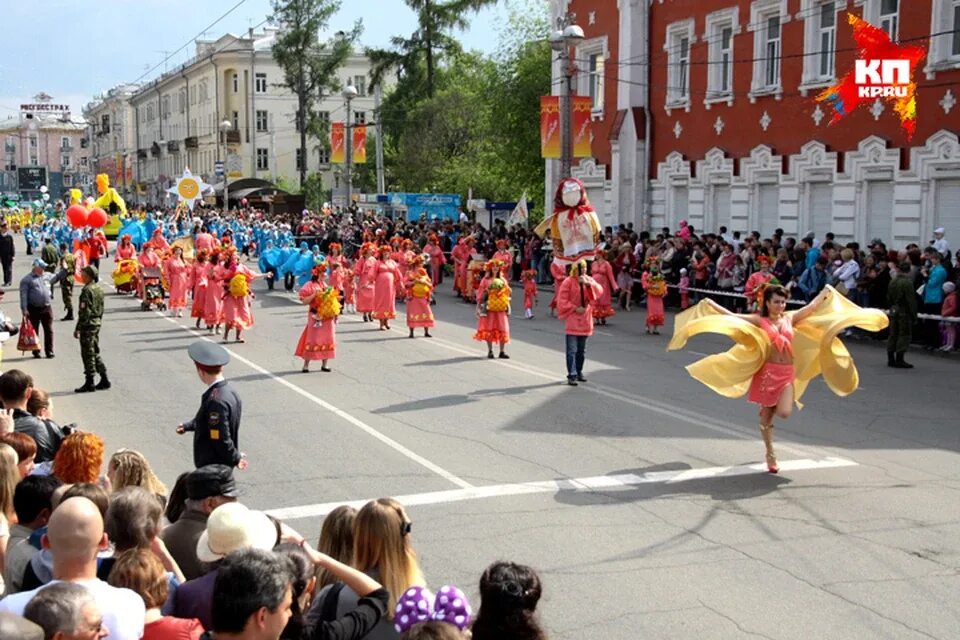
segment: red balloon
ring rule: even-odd
[[[105,211],[98,207],[90,210],[86,223],[89,227],[100,228],[106,225],[108,221],[108,217]]]
[[[72,205],[67,209],[66,216],[72,227],[77,228],[83,227],[87,225],[89,214],[87,210],[82,205]]]

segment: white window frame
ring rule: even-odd
[[[257,72],[255,75],[255,93],[261,94],[265,94],[268,90],[267,77],[266,73]]]
[[[936,72],[949,70],[960,69],[960,55],[953,55],[952,49],[954,34],[949,32],[954,28],[954,7],[960,7],[960,0],[933,0],[932,4],[931,29],[930,43],[924,71],[928,80],[933,80],[936,76]]]
[[[665,107],[669,116],[672,109],[682,108],[689,113],[691,109],[691,56],[693,45],[697,42],[694,17],[668,24],[666,31],[663,48],[667,55],[667,76],[666,99]],[[685,67],[681,43],[686,40],[686,48]]]
[[[366,118],[366,111],[361,110],[359,111],[353,111],[353,124],[359,125],[367,123]]]
[[[801,0],[800,11],[796,14],[795,18],[804,22],[804,47],[803,68],[800,89],[802,95],[806,96],[809,90],[828,87],[836,81],[836,59],[838,23],[841,18],[839,13],[845,10],[846,6],[845,0]],[[822,37],[825,31],[822,25],[821,6],[833,2],[834,23],[830,31],[831,44],[830,59],[830,72],[826,74],[821,74],[822,50]]]
[[[751,83],[751,90],[748,95],[752,104],[758,97],[772,95],[778,100],[782,100],[783,88],[782,76],[783,38],[784,25],[791,21],[787,0],[754,0],[751,6],[749,29],[753,34],[754,48],[754,56],[753,75]],[[779,40],[780,44],[777,65],[778,70],[776,83],[766,83],[767,67],[766,62],[767,30],[768,20],[776,15],[780,18],[779,32]]]
[[[239,93],[239,74],[235,71],[232,75],[232,89],[233,93]]]
[[[585,40],[578,45],[575,52],[576,59],[583,62],[577,65],[580,69],[576,79],[576,94],[582,96],[589,96],[591,84],[593,78],[590,72],[588,62],[593,55],[603,56],[604,66],[610,59],[607,35]],[[605,106],[604,94],[606,81],[605,69],[601,76],[601,90],[599,94],[599,103],[595,102],[591,112],[591,118],[595,120],[603,118]]]
[[[255,114],[255,131],[258,133],[268,132],[269,128],[269,115],[267,110],[256,109]]]
[[[256,148],[256,171],[264,171],[269,170],[269,148]]]
[[[319,164],[322,166],[329,165],[330,163],[330,149],[325,147],[326,146],[321,146],[318,151]]]
[[[365,97],[367,94],[366,79],[366,75],[357,75],[353,77],[353,86],[357,89],[357,93],[358,97]]]
[[[882,0],[854,0],[854,5],[863,7],[862,16],[864,20],[877,27],[883,28],[881,17],[881,10]],[[900,20],[900,10],[904,4],[904,0],[898,0],[898,10],[896,18],[897,30],[899,32]],[[899,33],[897,33],[891,38],[895,41],[898,39]],[[937,0],[934,0],[934,4],[937,4]]]
[[[739,6],[734,6],[729,8],[712,12],[706,16],[703,40],[707,44],[708,56],[707,93],[703,103],[709,111],[711,103],[725,102],[728,106],[732,106],[734,101],[733,81],[734,83],[735,37],[742,31],[739,22]],[[725,29],[730,29],[730,34],[729,50],[723,50],[723,33]],[[728,62],[726,70],[728,85],[726,90],[723,89],[724,71],[723,60],[724,56],[728,56]]]

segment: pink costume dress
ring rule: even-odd
[[[430,296],[433,290],[433,286],[430,282],[429,290],[424,297],[419,297],[413,292],[414,278],[427,277],[426,270],[422,268],[409,270],[406,282],[407,299],[405,304],[407,328],[431,328],[435,326],[435,320],[430,305]]]
[[[205,307],[208,284],[207,271],[208,263],[196,263],[192,266],[193,272],[192,278],[193,284],[193,300],[191,308],[191,317],[201,319],[205,317]]]
[[[793,364],[774,363],[767,361],[752,378],[748,393],[748,400],[763,407],[769,407],[776,406],[784,390],[793,383],[795,376],[795,370]],[[779,329],[766,317],[761,317],[760,322],[761,327],[767,334],[771,341],[772,347],[783,354],[793,355],[792,343],[794,335],[791,321],[789,316],[783,315]]]
[[[550,267],[550,271],[555,283],[554,294],[549,305],[551,309],[556,309],[557,298],[560,288],[566,276],[566,271],[563,266],[558,264],[555,262],[551,262]]]
[[[357,264],[355,270],[358,279],[357,300],[356,311],[362,313],[368,313],[373,312],[375,304],[375,285],[377,278],[379,261],[372,257],[360,259]]]
[[[524,278],[524,308],[527,310],[532,310],[535,304],[535,300],[538,293],[538,289],[536,281],[534,278]]]
[[[170,292],[169,307],[172,310],[181,310],[185,308],[187,303],[187,293],[190,267],[181,259],[176,259],[171,257],[164,262],[164,272],[168,283]]]
[[[477,330],[473,337],[476,341],[506,344],[510,341],[509,321],[508,312],[504,311],[490,311],[478,318]],[[481,281],[477,293],[477,301],[485,301],[491,278],[485,276]]]
[[[330,286],[331,286],[338,291],[342,292],[344,288],[344,272],[341,268],[344,260],[342,255],[328,257],[328,264],[330,271]]]
[[[145,270],[149,270],[153,272],[161,267],[160,260],[156,252],[150,253],[143,251],[138,260],[141,272],[141,277],[138,281],[138,292],[141,298],[144,296],[144,289],[143,274]]]
[[[308,317],[295,351],[295,355],[305,360],[326,360],[335,358],[336,339],[335,335],[336,319],[323,320],[308,308]],[[299,290],[299,299],[305,304],[309,305],[315,295],[322,293],[325,288],[324,283],[310,281]]]
[[[343,304],[355,305],[356,301],[356,293],[355,274],[348,260],[344,257],[342,264]]]
[[[614,316],[615,312],[612,306],[612,295],[618,292],[619,288],[615,279],[612,266],[608,261],[604,260],[603,262],[595,261],[591,267],[591,273],[593,278],[602,288],[602,292],[594,303],[593,316],[600,319]]]
[[[150,241],[154,247],[157,252],[164,252],[169,251],[169,244],[163,236],[159,229],[154,232],[154,234]]]
[[[197,234],[194,241],[195,251],[205,251],[210,252],[215,248],[217,243],[212,234],[202,232]]]
[[[492,259],[500,261],[503,265],[504,280],[510,280],[513,269],[514,260],[513,255],[510,251],[504,249],[502,250],[497,250],[494,254]]]
[[[205,297],[204,310],[204,318],[205,322],[208,327],[213,327],[222,323],[223,319],[223,298],[224,294],[223,269],[221,265],[212,265],[208,264],[206,270],[206,276],[208,284]]]
[[[249,285],[256,277],[250,269],[241,264],[236,264],[232,268],[223,270],[222,279],[222,285],[224,292],[222,310],[223,323],[226,328],[236,328],[242,330],[248,329],[254,325],[254,319],[251,307],[251,294],[240,296],[233,295],[229,290],[231,278],[240,275],[246,277]]]
[[[396,317],[396,299],[397,291],[403,281],[397,263],[392,260],[378,261],[376,268],[375,293],[372,317],[378,320],[388,320]]]
[[[648,291],[646,306],[646,323],[647,328],[663,326],[665,323],[664,300],[663,296],[651,295]],[[641,277],[641,285],[646,290],[650,283],[649,272],[644,271]]]
[[[424,248],[424,252],[431,257],[430,258],[431,280],[435,283],[440,281],[441,268],[447,262],[442,250],[438,245],[429,242]]]
[[[116,260],[134,259],[136,256],[136,251],[135,247],[131,244],[125,246],[121,244],[117,246],[116,253]]]

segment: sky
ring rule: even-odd
[[[212,40],[226,33],[240,34],[261,23],[270,13],[271,0],[35,0],[31,2],[8,2],[2,12],[6,27],[0,41],[0,121],[17,116],[20,106],[42,91],[53,97],[56,104],[70,104],[75,118],[94,95],[124,82],[153,80],[164,71],[163,59],[186,44],[183,50],[171,56],[165,67],[173,68],[194,56],[194,38],[237,4],[241,4],[209,30],[204,37]],[[415,30],[415,16],[402,0],[343,0],[340,11],[330,21],[330,32],[349,29],[358,18],[363,20],[364,32],[360,39],[364,46],[387,47],[392,35],[408,35]],[[490,52],[498,45],[497,31],[507,18],[505,5],[513,0],[502,0],[472,17],[470,30],[458,35],[466,48]]]

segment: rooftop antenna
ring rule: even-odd
[[[168,65],[169,57],[172,51],[164,50],[154,50],[154,52],[160,53],[164,54],[164,62],[163,60],[164,68],[164,73],[167,73],[168,69]]]

